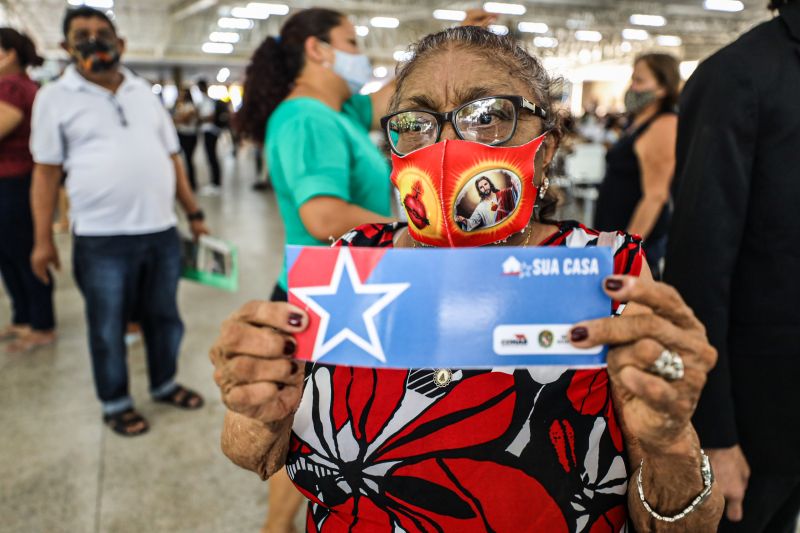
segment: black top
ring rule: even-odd
[[[631,132],[624,134],[609,150],[606,156],[606,171],[605,178],[600,188],[594,227],[600,231],[624,231],[628,227],[637,204],[642,199],[641,172],[638,159],[634,149],[635,143],[660,116],[671,111],[662,111]],[[645,250],[648,242],[653,242],[667,234],[670,214],[669,207],[665,206],[644,243]]]
[[[760,467],[786,475],[800,471],[800,410],[797,403],[800,368],[800,134],[800,3],[791,3],[780,8],[780,16],[761,24],[703,62],[687,83],[681,98],[673,194],[675,206],[666,259],[665,279],[676,287],[706,327],[709,339],[720,355],[716,366],[710,374],[693,419],[704,447],[725,447],[740,443],[754,471]]]

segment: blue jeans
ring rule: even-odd
[[[92,237],[76,236],[74,240],[74,276],[84,298],[93,371],[97,395],[102,403],[104,414],[115,414],[133,406],[128,388],[127,351],[124,339],[128,322],[134,317],[141,326],[146,348],[150,391],[155,398],[165,397],[174,391],[179,349],[184,330],[177,306],[177,291],[181,268],[179,235],[175,227],[154,234]]]
[[[43,331],[52,330],[55,326],[52,297],[53,283],[44,284],[34,275],[31,267],[30,258],[33,246],[33,224],[30,206],[30,191],[31,179],[29,175],[17,177],[0,177],[0,274],[11,300],[13,308],[12,323],[16,325],[30,325],[34,330]]]

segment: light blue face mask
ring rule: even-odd
[[[333,72],[345,80],[352,94],[357,94],[361,89],[372,77],[372,69],[370,60],[365,54],[354,54],[342,51],[335,48],[326,42],[325,44],[333,49],[335,56],[334,63],[332,68]]]

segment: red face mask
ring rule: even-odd
[[[531,218],[539,189],[534,183],[534,160],[546,133],[523,145],[514,147],[489,146],[475,142],[459,140],[445,140],[402,156],[392,155],[393,169],[391,179],[398,190],[409,220],[409,232],[416,241],[436,247],[475,247],[502,241],[523,230]]]

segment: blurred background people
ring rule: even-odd
[[[660,276],[660,263],[665,254],[670,215],[669,210],[670,187],[675,167],[675,145],[677,133],[677,107],[681,82],[678,62],[671,54],[650,53],[639,56],[635,61],[630,87],[625,96],[625,105],[630,121],[626,129],[605,155],[607,164],[605,178],[600,188],[596,214],[595,228],[602,231],[610,231],[616,228],[625,228],[628,233],[642,235],[648,263],[655,278]]]
[[[10,297],[13,311],[11,324],[0,330],[0,340],[12,340],[6,349],[10,352],[23,352],[52,343],[56,339],[52,294],[52,280],[40,280],[33,273],[30,262],[34,232],[29,199],[33,161],[28,145],[31,129],[31,112],[38,86],[25,74],[28,67],[41,65],[43,61],[30,38],[12,28],[2,27],[0,31],[0,274]]]
[[[73,258],[75,279],[84,297],[95,386],[106,424],[119,435],[132,436],[146,432],[150,425],[134,407],[129,391],[125,341],[126,323],[134,317],[141,326],[147,349],[150,392],[154,400],[185,409],[202,407],[203,397],[175,382],[180,344],[184,332],[176,301],[180,268],[180,249],[173,204],[176,194],[191,221],[194,235],[208,233],[184,172],[173,122],[147,83],[119,64],[125,45],[107,14],[86,6],[68,10],[63,22],[64,48],[75,61],[57,81],[40,90],[33,107],[31,149],[35,163],[31,196],[35,227],[35,244],[31,259],[34,272],[44,283],[49,281],[48,267],[60,265],[52,233],[52,222],[57,193],[64,169],[68,170],[67,191],[71,201],[74,239]]]
[[[693,419],[702,445],[710,456],[718,485],[727,499],[726,514],[720,526],[720,532],[792,533],[800,508],[800,420],[796,391],[800,370],[800,348],[797,339],[800,328],[800,253],[797,241],[800,236],[800,103],[800,0],[773,0],[770,7],[779,9],[779,16],[753,29],[702,63],[687,83],[682,99],[678,137],[674,216],[664,279],[675,285],[707,328],[709,339],[720,355],[702,395]]]
[[[221,169],[217,152],[217,145],[222,129],[220,123],[221,112],[219,102],[208,94],[208,83],[202,79],[197,82],[196,86],[201,94],[201,99],[197,107],[201,133],[203,137],[204,148],[210,172],[210,183],[201,190],[202,194],[213,196],[219,195],[221,191]]]
[[[198,141],[199,121],[198,110],[192,98],[191,92],[187,87],[180,91],[178,99],[175,106],[173,117],[177,132],[187,171],[188,178],[193,191],[197,190],[196,171],[193,159],[194,152]]]

